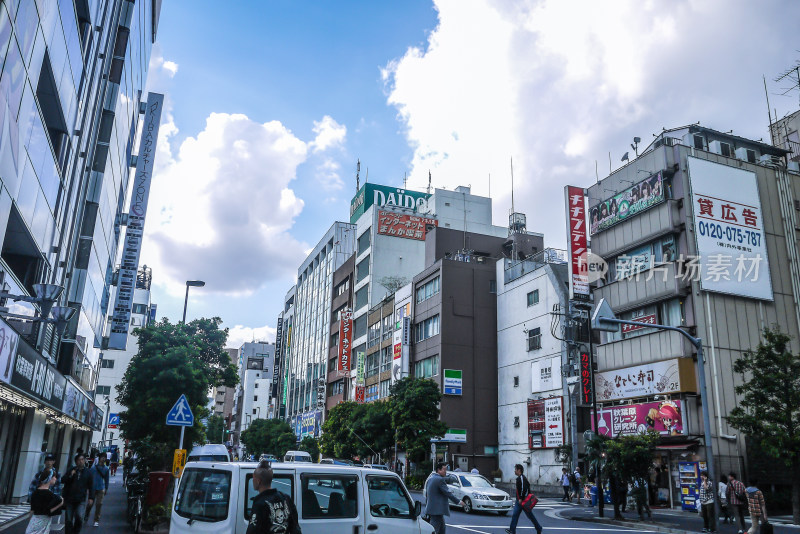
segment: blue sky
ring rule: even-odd
[[[530,229],[544,233],[547,246],[563,246],[562,187],[568,183],[585,186],[593,182],[596,160],[606,170],[610,151],[614,167],[634,136],[652,140],[651,133],[693,122],[756,139],[768,136],[762,77],[772,78],[799,58],[795,22],[800,19],[800,2],[737,3],[735,8],[723,0],[659,2],[619,1],[612,12],[595,1],[472,0],[325,2],[292,1],[224,2],[170,0],[163,3],[158,38],[151,63],[149,88],[167,95],[142,260],[154,269],[153,299],[162,315],[178,321],[182,312],[184,279],[205,279],[207,287],[193,290],[188,317],[220,315],[232,331],[231,346],[252,338],[272,338],[276,317],[301,260],[334,220],[346,220],[357,158],[371,181],[399,185],[407,172],[410,188],[423,189],[430,168],[435,186],[472,185],[473,193],[486,195],[491,173],[496,223],[503,225],[510,202],[509,157],[514,156],[517,209],[527,212]],[[797,95],[779,96],[781,85],[770,82],[771,101],[780,116],[797,108]]]

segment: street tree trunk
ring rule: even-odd
[[[792,468],[793,473],[792,482],[792,507],[793,523],[800,526],[800,457],[795,455]]]

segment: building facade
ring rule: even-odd
[[[61,330],[37,317],[42,304],[2,298],[0,304],[8,308],[1,325],[18,343],[3,354],[5,374],[0,388],[0,504],[25,498],[30,480],[41,464],[45,451],[55,454],[62,471],[69,464],[71,455],[78,447],[89,448],[93,430],[98,430],[106,414],[95,398],[106,316],[130,178],[130,166],[151,48],[157,30],[160,1],[131,3],[123,0],[56,2],[49,0],[17,0],[0,4],[0,118],[3,132],[0,141],[0,264],[4,295],[34,297],[37,283],[48,283],[65,288],[54,303],[76,310],[70,318],[61,314]]]
[[[267,419],[269,415],[275,348],[275,343],[253,342],[246,342],[238,349],[238,356],[239,382],[236,388],[233,411],[235,415],[233,432],[240,438],[242,433],[257,419]],[[241,453],[241,443],[236,452]]]
[[[662,132],[641,156],[588,189],[592,252],[603,257],[609,268],[594,290],[595,303],[604,297],[619,318],[641,322],[643,327],[627,326],[618,332],[605,334],[596,348],[598,372],[594,382],[601,407],[598,432],[612,437],[649,426],[663,435],[654,462],[658,468],[658,501],[693,506],[693,495],[674,490],[682,485],[680,461],[704,461],[702,404],[709,409],[717,474],[732,470],[756,475],[757,453],[752,452],[745,436],[727,423],[726,416],[739,401],[735,389],[744,378],[733,371],[733,362],[760,343],[762,328],[776,326],[793,337],[791,351],[798,352],[800,328],[797,223],[800,176],[786,169],[786,150],[694,125]],[[703,340],[709,399],[698,397],[695,349],[679,333],[648,328],[648,322],[682,327]],[[774,481],[779,474],[772,473],[759,479]]]

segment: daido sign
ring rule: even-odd
[[[381,207],[387,207],[392,206],[404,208],[417,212],[422,212],[427,211],[427,202],[431,195],[430,194],[407,190],[401,188],[391,187],[376,184],[368,183],[363,186],[352,200],[350,210],[350,222],[354,223],[370,206],[375,205]]]

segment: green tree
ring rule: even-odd
[[[793,522],[800,525],[800,355],[792,354],[790,350],[791,338],[777,328],[772,329],[766,328],[763,332],[763,340],[754,351],[749,351],[734,363],[734,371],[743,375],[743,383],[734,389],[740,397],[739,405],[731,410],[727,419],[730,424],[741,431],[758,444],[762,451],[784,465],[790,470],[792,482],[792,502]]]
[[[389,401],[374,402],[364,405],[359,418],[355,422],[353,428],[364,441],[366,445],[356,438],[359,456],[364,457],[378,453],[385,457],[387,451],[394,447],[395,438],[390,409],[392,400],[390,396]]]
[[[446,424],[439,420],[440,411],[439,404],[442,395],[437,384],[431,380],[410,377],[406,377],[394,383],[391,387],[391,397],[389,401],[389,409],[392,425],[396,432],[398,443],[404,447],[410,459],[416,463],[424,460],[426,453],[430,448],[430,439],[444,436],[448,428]]]
[[[241,433],[240,439],[246,446],[248,453],[253,454],[257,457],[263,454],[272,454],[278,458],[282,458],[285,455],[286,451],[294,448],[296,444],[296,436],[290,425],[284,421],[276,419],[256,419],[252,423],[246,430]]]
[[[312,459],[315,463],[319,461],[320,451],[318,440],[311,436],[303,437],[298,446],[298,450],[307,452],[311,455]]]
[[[224,443],[224,438],[223,434],[224,428],[224,421],[222,417],[215,415],[211,415],[206,421],[205,428],[205,432],[207,443]]]
[[[359,447],[360,443],[356,437],[352,435],[351,431],[356,421],[360,419],[366,409],[366,405],[349,401],[340,403],[330,410],[322,426],[323,432],[320,442],[321,453],[325,456],[346,459],[350,459],[359,455]]]
[[[606,456],[605,469],[607,473],[613,473],[623,481],[640,482],[640,486],[644,487],[643,482],[649,482],[650,473],[652,469],[653,455],[661,436],[655,431],[647,431],[649,432],[619,437],[605,442],[605,448]]]
[[[184,448],[191,448],[192,443],[203,443],[205,439],[204,427],[198,422],[209,414],[206,408],[208,391],[214,386],[233,386],[238,382],[236,368],[224,348],[228,330],[219,328],[222,319],[217,317],[198,319],[186,324],[172,324],[165,318],[144,328],[135,329],[134,333],[138,338],[138,352],[132,359],[117,390],[117,401],[126,408],[120,414],[120,426],[123,437],[137,443],[163,444],[168,451],[178,447],[180,428],[163,424],[167,414],[182,393],[186,396],[196,421],[195,426],[185,428]],[[171,465],[171,452],[163,460],[163,465]]]

